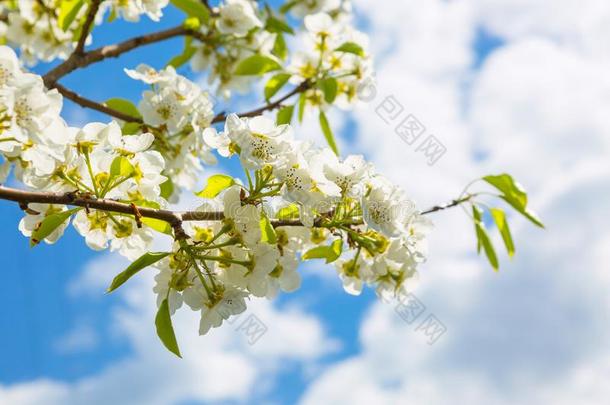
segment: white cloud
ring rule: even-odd
[[[433,288],[419,293],[419,297],[449,329],[434,346],[427,346],[423,335],[401,320],[391,307],[380,304],[375,305],[361,327],[362,353],[330,367],[311,387],[303,399],[302,404],[329,403],[370,403],[370,398],[376,398],[376,403],[446,403],[449,397],[452,402],[505,404],[566,403],[605,404],[610,391],[606,382],[610,364],[610,351],[605,343],[610,336],[610,328],[607,323],[610,307],[607,295],[607,249],[600,247],[610,239],[610,231],[597,218],[596,212],[610,204],[610,191],[595,192],[610,183],[610,170],[596,172],[583,172],[569,180],[551,201],[543,207],[550,231],[543,237],[524,228],[517,235],[519,254],[513,267],[499,276],[492,275],[489,269],[480,268],[481,277],[476,281],[470,280],[467,289],[451,280],[436,281]],[[455,297],[465,297],[465,304],[454,306]],[[575,198],[575,195],[587,195],[596,192],[593,199]],[[567,229],[574,237],[564,236]]]
[[[609,141],[607,51],[600,52],[599,42],[608,43],[606,17],[610,12],[608,2],[470,1],[403,2],[392,6],[392,13],[372,2],[356,2],[379,34],[372,37],[373,46],[388,51],[379,72],[382,94],[393,94],[435,134],[448,137],[447,153],[434,168],[427,168],[370,110],[358,115],[360,147],[385,171],[421,201],[438,201],[457,194],[468,178],[499,171],[513,172],[531,191],[531,204],[540,212],[549,229],[538,231],[518,218],[511,218],[518,252],[514,262],[503,261],[501,274],[495,274],[474,256],[471,226],[460,212],[448,212],[435,217],[437,228],[432,237],[431,259],[422,272],[418,297],[449,329],[433,347],[387,305],[374,304],[360,328],[361,353],[332,365],[306,390],[302,404],[489,403],[499,404],[576,403],[606,404],[610,391],[606,382],[610,372],[610,353],[605,344],[610,336],[610,300],[607,294],[609,232],[604,211],[610,203]],[[509,41],[494,52],[478,72],[472,69],[468,57],[474,32],[481,26]],[[431,60],[439,63],[432,69],[414,51],[424,44]],[[457,23],[445,25],[452,35],[437,29],[449,20]],[[421,16],[427,29],[410,22]],[[463,18],[451,19],[452,12]]]
[[[89,351],[97,347],[99,339],[94,327],[84,321],[80,321],[74,328],[55,342],[55,349],[60,353],[67,354],[84,352]]]
[[[133,353],[96,374],[70,383],[45,379],[0,388],[0,402],[18,405],[35,404],[75,404],[142,403],[163,405],[193,399],[209,401],[246,401],[254,395],[262,395],[261,387],[272,390],[276,375],[284,370],[284,363],[289,362],[308,368],[315,367],[320,357],[337,349],[339,344],[328,337],[318,319],[295,307],[279,310],[266,300],[252,301],[246,314],[235,323],[215,330],[204,337],[197,336],[198,314],[186,309],[178,312],[174,319],[174,325],[184,359],[178,359],[164,349],[154,331],[155,302],[152,292],[152,272],[143,271],[119,292],[125,303],[115,308],[111,333],[133,348]],[[125,265],[110,254],[95,260],[70,288],[80,299],[94,291],[103,291],[108,281],[106,275],[116,275]],[[253,314],[265,324],[267,332],[250,347],[247,337],[238,327],[248,314]],[[61,345],[63,349],[83,349],[77,328]]]

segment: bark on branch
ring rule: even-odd
[[[99,199],[93,196],[77,192],[58,193],[30,191],[0,186],[0,199],[17,202],[22,209],[28,209],[27,204],[32,203],[38,203],[81,207],[103,211],[134,215],[134,205],[110,199]],[[192,211],[175,211],[142,207],[136,207],[140,217],[157,219],[167,222],[175,229],[180,228],[182,221],[213,221],[225,219],[223,212],[216,211],[212,212]],[[447,204],[436,206],[422,212],[425,215],[457,206],[471,199],[475,195],[469,195],[462,198],[454,200]],[[273,220],[271,224],[275,227],[284,226],[304,226],[300,220]],[[315,222],[319,223],[320,218]]]
[[[80,54],[75,52],[66,60],[43,76],[43,79],[47,88],[54,88],[59,79],[75,70],[86,67],[94,63],[113,57],[117,57],[138,47],[163,41],[175,37],[188,35],[203,41],[207,39],[204,34],[184,27],[181,25],[176,27],[132,38],[119,43],[105,46],[86,52]]]

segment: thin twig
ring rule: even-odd
[[[305,81],[298,86],[294,89],[276,101],[269,103],[262,107],[249,111],[241,113],[236,113],[240,117],[254,117],[259,115],[266,111],[271,111],[281,107],[283,102],[295,95],[304,91],[311,87],[311,82]],[[212,123],[216,123],[224,121],[227,117],[225,113],[220,113],[213,118]]]
[[[202,41],[206,41],[207,37],[202,33],[180,26],[132,38],[122,42],[97,48],[79,55],[75,53],[65,61],[53,69],[43,76],[43,80],[48,88],[53,88],[59,79],[75,70],[86,67],[92,64],[108,58],[117,57],[138,47],[163,41],[175,37],[188,35],[196,38]]]
[[[28,209],[26,204],[35,203],[76,206],[88,209],[95,209],[103,211],[134,215],[134,208],[132,204],[109,199],[99,199],[85,193],[74,192],[58,193],[30,191],[0,186],[0,199],[17,202],[22,209]],[[182,221],[215,221],[224,219],[224,213],[220,211],[207,212],[199,211],[175,211],[142,207],[137,207],[137,211],[141,217],[157,219],[167,222],[175,229],[179,229]],[[435,212],[457,206],[471,199],[475,195],[469,195],[460,199],[456,199],[447,204],[436,206],[422,212],[422,216]],[[288,226],[304,226],[300,220],[271,220],[273,227]],[[314,225],[319,226],[326,217],[315,218]],[[360,225],[364,222],[360,220],[350,225]]]
[[[455,199],[448,203],[441,205],[437,205],[430,208],[426,210],[421,212],[422,215],[425,215],[444,210],[458,206],[464,203],[469,201],[477,195],[475,194],[467,194],[466,196],[456,199]]]
[[[95,19],[96,15],[101,3],[101,0],[92,0],[92,1],[87,14],[86,19],[81,29],[82,29],[77,45],[74,51],[74,54],[79,56],[83,54],[85,43]]]
[[[83,107],[93,109],[127,122],[131,122],[144,123],[141,118],[132,116],[113,109],[80,95],[60,84],[56,82],[53,86],[65,97],[69,99]],[[280,107],[284,101],[297,94],[311,87],[310,82],[303,82],[303,83],[276,101],[254,110],[236,114],[240,117],[252,117],[257,116],[266,111],[271,111]],[[212,123],[216,123],[223,122],[226,118],[226,113],[219,113],[213,118]]]
[[[80,106],[96,110],[126,122],[132,122],[143,123],[141,118],[132,116],[106,106],[81,96],[78,94],[58,83],[55,83],[54,88],[56,88],[63,96],[80,105]]]

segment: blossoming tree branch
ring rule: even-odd
[[[297,269],[301,261],[321,259],[333,264],[347,294],[359,294],[364,287],[374,288],[381,300],[402,299],[414,285],[418,265],[426,259],[426,237],[431,228],[429,214],[461,205],[473,221],[479,249],[497,271],[499,262],[488,230],[494,223],[510,257],[515,250],[504,209],[489,201],[500,202],[542,227],[540,220],[528,209],[526,192],[507,174],[485,176],[467,186],[452,202],[422,210],[360,155],[340,156],[326,112],[334,108],[348,109],[358,102],[359,89],[374,82],[373,63],[367,47],[367,37],[353,27],[349,0],[290,0],[276,10],[263,2],[244,0],[225,0],[213,5],[201,0],[59,0],[16,0],[0,2],[0,83],[0,184],[8,180],[23,185],[17,189],[0,185],[0,199],[17,202],[24,213],[18,228],[33,245],[57,242],[71,222],[91,249],[117,251],[133,263],[115,278],[107,291],[114,291],[147,266],[157,270],[155,290],[159,307],[155,322],[158,335],[169,351],[181,356],[170,318],[183,305],[202,314],[198,332],[203,335],[230,317],[245,311],[248,297],[270,297],[299,289],[301,278]],[[88,99],[61,84],[63,76],[110,58],[175,37],[184,38],[184,49],[159,70],[143,64],[126,68],[125,73],[145,89],[137,105],[120,97],[104,101]],[[135,22],[144,17],[161,23],[165,7],[177,7],[185,13],[183,24],[94,48],[95,27],[119,19]],[[254,91],[264,82],[264,104],[248,111],[232,113],[214,112],[214,100]],[[108,115],[110,121],[71,128],[61,117],[63,98]],[[300,140],[292,127],[312,116],[316,117],[328,145],[321,148]],[[224,174],[211,174],[211,166],[236,154],[244,172],[243,181]],[[201,202],[189,212],[172,211],[172,204],[190,191]],[[204,89],[175,71],[185,64],[208,77]],[[149,251],[156,232],[166,234],[173,240],[162,253]],[[42,77],[28,72],[26,66],[52,61],[54,67]],[[207,178],[203,191],[195,187]]]

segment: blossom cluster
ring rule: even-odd
[[[341,105],[346,106],[354,99],[356,86],[372,76],[371,61],[364,51],[367,47],[367,39],[364,34],[354,29],[351,24],[351,8],[347,1],[292,1],[287,4],[292,15],[298,18],[303,18],[305,29],[298,32],[295,42],[305,42],[303,49],[292,58],[289,58],[287,42],[295,33],[293,29],[267,9],[259,9],[256,2],[247,0],[228,0],[215,9],[217,17],[215,24],[200,28],[208,40],[192,45],[191,67],[196,71],[208,70],[208,83],[217,87],[217,94],[226,98],[234,91],[245,93],[250,90],[255,77],[239,74],[239,65],[255,54],[266,56],[280,63],[292,59],[286,71],[291,75],[293,83],[336,75],[341,78],[338,91]],[[347,48],[337,52],[344,43],[356,44],[358,51],[350,54]],[[311,91],[306,99],[314,105],[319,105],[314,101],[320,92]]]
[[[204,135],[209,128],[214,117],[211,97],[196,84],[182,76],[177,74],[174,68],[170,66],[158,71],[147,65],[141,64],[135,70],[125,69],[126,73],[132,78],[150,85],[150,90],[146,90],[142,95],[138,108],[144,123],[143,127],[157,134],[157,141],[154,146],[166,159],[166,174],[171,180],[175,194],[181,188],[193,191],[203,169],[202,163],[209,165],[215,165],[217,160],[204,140]]]
[[[397,186],[393,185],[360,156],[353,155],[341,160],[329,148],[317,149],[308,143],[295,140],[290,125],[277,125],[266,117],[240,118],[233,113],[227,118],[223,132],[210,131],[206,135],[207,142],[222,156],[238,155],[249,180],[249,185],[233,184],[199,208],[203,211],[223,209],[224,221],[188,222],[186,229],[190,242],[176,243],[172,254],[154,265],[161,270],[156,277],[155,291],[160,303],[167,298],[172,313],[184,304],[201,313],[200,333],[204,333],[246,308],[245,300],[248,296],[273,297],[280,291],[291,292],[300,287],[300,277],[297,269],[300,260],[324,258],[329,262],[336,262],[336,269],[346,291],[351,294],[360,294],[364,285],[372,286],[383,300],[402,299],[414,284],[417,266],[426,258],[426,236],[432,224],[418,213],[414,205]],[[299,218],[297,224],[280,220],[273,224],[279,218]]]
[[[15,54],[10,48],[2,46],[0,51],[0,155],[3,159],[0,182],[4,182],[13,167],[17,179],[34,190],[54,192],[81,192],[97,197],[159,208],[168,204],[161,196],[160,187],[167,178],[161,174],[165,167],[165,161],[158,151],[149,150],[154,140],[154,134],[124,135],[116,122],[87,124],[82,128],[69,127],[60,116],[62,97],[54,90],[46,91],[40,77],[23,71]],[[107,212],[81,209],[77,211],[73,226],[85,237],[88,247],[99,250],[109,246],[130,258],[134,258],[146,251],[152,240],[152,231],[147,227],[139,227],[134,216],[117,216]],[[30,236],[46,217],[66,210],[65,206],[55,206],[47,204],[31,204],[19,227],[26,236]],[[45,242],[54,243],[63,233],[67,222],[45,238]]]
[[[80,35],[80,29],[87,12],[86,2],[63,2],[59,0],[19,0],[0,2],[0,15],[4,17],[0,24],[0,39],[4,38],[7,42],[20,48],[21,58],[30,64],[34,64],[38,61],[51,61],[57,58],[66,59],[74,49]],[[104,0],[101,4],[95,19],[98,24],[102,22],[106,14],[111,21],[118,16],[128,21],[138,21],[140,16],[144,14],[153,20],[158,21],[162,15],[162,9],[169,4],[169,0]],[[67,10],[65,5],[74,5],[75,9]]]
[[[298,47],[299,51],[294,54],[287,70],[292,74],[290,81],[296,83],[313,80],[324,83],[328,79],[336,80],[336,95],[329,98],[325,91],[324,87],[313,87],[304,94],[304,98],[308,107],[325,110],[333,104],[343,109],[347,109],[357,101],[358,92],[361,86],[373,80],[373,68],[372,61],[368,54],[368,37],[361,32],[356,30],[343,19],[334,20],[325,12],[305,16],[304,23],[306,30],[301,40],[302,46]]]
[[[352,27],[350,0],[288,0],[276,10],[253,0],[221,0],[213,3],[188,0],[170,2],[187,14],[181,25],[89,51],[82,46],[90,44],[95,26],[118,18],[136,22],[144,15],[157,22],[170,0],[13,0],[0,2],[0,43],[15,47],[0,46],[0,188],[3,198],[20,202],[24,215],[18,227],[32,244],[57,242],[71,223],[91,249],[116,251],[133,262],[115,278],[107,291],[113,291],[148,265],[157,268],[154,290],[159,307],[155,321],[158,335],[168,349],[180,356],[170,318],[183,305],[201,313],[199,332],[204,334],[245,310],[249,297],[273,297],[282,292],[293,292],[301,286],[300,262],[319,259],[332,263],[346,293],[357,295],[368,286],[383,300],[403,300],[416,283],[418,267],[427,257],[427,235],[433,226],[406,194],[358,154],[341,158],[326,113],[331,106],[348,109],[357,103],[359,90],[370,85],[374,77],[367,36]],[[68,73],[140,46],[184,35],[184,50],[158,69],[143,63],[124,72],[131,78],[147,85],[137,105],[119,97],[101,102],[85,99],[56,82]],[[428,213],[469,202],[478,246],[496,271],[500,266],[483,218],[486,209],[496,225],[510,257],[514,254],[514,246],[504,211],[473,200],[479,193],[467,193],[468,186],[463,195],[449,204],[432,208]],[[508,173],[481,178],[500,194],[495,195],[539,227],[544,225],[527,206],[527,195]],[[264,84],[264,106],[239,114],[215,113],[217,96],[229,99],[237,92],[251,91],[255,84]],[[119,119],[106,123],[94,122],[71,128],[61,117],[63,95],[80,104]],[[318,148],[293,136],[293,115],[301,122],[309,112],[316,112],[329,147]],[[172,206],[184,192],[193,192],[205,180],[207,185],[195,194],[202,204],[194,211],[174,212]],[[220,157],[240,161],[243,177],[207,173]],[[66,59],[43,77],[30,73],[21,66]],[[173,239],[164,252],[149,252],[157,233]],[[193,82],[176,72],[188,62],[194,72],[207,72]],[[1,185],[15,179],[28,189],[16,190]],[[275,121],[268,116],[277,109]]]
[[[56,243],[71,222],[90,248],[115,250],[139,265],[144,262],[158,268],[154,290],[161,308],[166,302],[171,314],[184,305],[201,312],[200,334],[222,325],[222,321],[245,310],[248,297],[273,297],[281,291],[290,293],[300,287],[299,262],[321,258],[333,264],[346,292],[359,295],[365,285],[375,289],[382,299],[402,298],[415,283],[418,265],[426,258],[426,236],[431,223],[419,214],[413,202],[360,155],[339,158],[336,148],[319,148],[295,138],[291,125],[256,114],[215,116],[213,98],[196,83],[177,73],[173,63],[159,70],[145,64],[124,71],[131,78],[147,85],[137,106],[124,99],[107,100],[107,106],[133,118],[127,122],[90,123],[80,128],[68,126],[61,117],[62,97],[56,90],[47,90],[41,77],[25,71],[13,49],[1,46],[0,55],[0,183],[6,181],[11,169],[16,179],[32,190],[66,194],[81,198],[117,202],[132,207],[132,211],[118,212],[85,206],[69,209],[63,205],[28,204],[18,228],[35,243]],[[351,27],[349,1],[290,1],[283,9],[304,22],[296,38],[299,51],[288,59],[285,37],[295,32],[268,8],[260,9],[254,0],[227,0],[210,9],[210,22],[192,25],[207,41],[187,39],[191,64],[196,70],[209,69],[209,86],[217,84],[217,94],[229,96],[232,90],[246,91],[260,75],[275,72],[266,87],[267,100],[288,83],[301,92],[299,109],[324,111],[330,106],[348,107],[354,103],[358,86],[373,75],[365,36]],[[47,0],[32,5],[20,0],[0,9],[8,22],[2,35],[20,46],[20,56],[27,61],[69,57],[87,8],[76,9],[72,20],[62,26],[63,11],[52,8],[55,2]],[[191,220],[169,223],[142,216],[139,210],[168,208],[185,189],[193,192],[204,176],[204,168],[236,154],[244,171],[244,181],[224,175],[208,176],[207,186],[196,195],[205,200],[197,211],[220,214],[212,220]],[[106,1],[102,2],[97,15],[134,21],[144,14],[156,21],[169,1]],[[167,253],[148,254],[156,231],[173,236],[174,243]],[[39,21],[58,30],[50,48],[38,39],[49,38]],[[224,129],[213,127],[217,121],[224,121]]]

